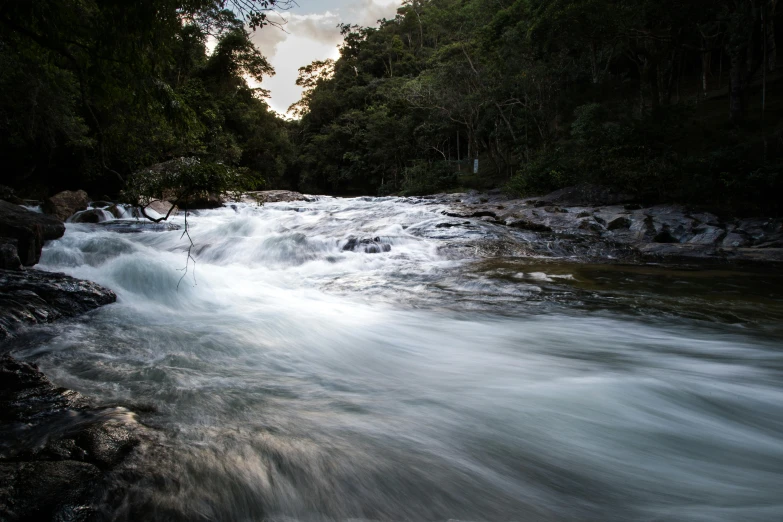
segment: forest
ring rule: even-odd
[[[247,83],[275,73],[249,37],[252,30],[281,30],[268,24],[267,11],[291,6],[271,0],[148,0],[132,3],[102,0],[45,1],[0,3],[0,155],[6,167],[5,183],[29,194],[80,186],[94,194],[135,194],[159,185],[137,179],[144,168],[176,157],[198,158],[187,178],[203,188],[281,188],[340,195],[416,195],[468,189],[501,188],[512,194],[531,195],[586,181],[618,188],[647,201],[681,202],[735,212],[779,212],[783,145],[781,76],[776,66],[781,23],[776,0],[662,1],[634,0],[405,0],[394,18],[380,20],[375,28],[341,23],[343,39],[338,60],[321,60],[301,67],[298,82],[305,92],[286,117],[272,112],[265,101],[268,93]]]
[[[783,23],[774,0],[0,0],[0,522],[213,521],[782,522],[783,509],[783,69],[777,65]]]

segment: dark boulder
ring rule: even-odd
[[[68,221],[75,223],[90,223],[95,224],[106,220],[107,217],[110,213],[101,209],[92,208],[76,213]]]
[[[65,227],[61,220],[54,217],[30,211],[19,206],[5,201],[0,201],[0,236],[17,240],[17,250],[21,263],[26,266],[33,266],[39,261],[44,241],[60,238],[64,233]]]
[[[0,270],[0,340],[8,337],[21,326],[48,323],[60,318],[76,316],[106,304],[116,301],[116,295],[112,291],[91,282],[77,279],[63,274],[45,272],[33,269],[21,271]]]
[[[224,202],[218,194],[204,192],[202,193],[195,194],[177,202],[177,205],[184,210],[190,210],[213,209],[222,207]]]
[[[0,238],[0,269],[9,270],[22,270],[22,265],[18,255],[17,246],[18,243],[16,239],[6,238]]]
[[[373,254],[387,252],[391,251],[391,245],[379,237],[371,238],[363,238],[349,237],[342,248],[343,251],[364,252],[364,253]]]
[[[57,216],[60,220],[65,221],[74,214],[79,211],[87,209],[90,201],[88,194],[82,190],[77,191],[63,191],[49,198],[44,201],[43,209],[45,213]]]
[[[92,520],[97,514],[96,505],[106,487],[106,472],[116,468],[139,443],[145,432],[132,413],[121,407],[98,408],[77,392],[56,386],[43,375],[35,365],[17,360],[6,354],[0,358],[0,432],[3,442],[0,458],[0,519],[12,521],[31,520]]]
[[[74,461],[36,461],[24,462],[0,463],[0,481],[3,485],[0,489],[0,510],[4,515],[3,520],[14,521],[31,520],[89,520],[91,516],[95,516],[95,510],[90,506],[95,482],[101,475],[97,467],[89,463]]]
[[[606,227],[609,230],[629,229],[632,223],[629,217],[625,216],[619,216],[607,222]]]

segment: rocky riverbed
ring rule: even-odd
[[[217,209],[189,211],[199,274],[180,285],[184,252],[182,214],[167,225],[135,220],[133,209],[109,201],[87,202],[80,192],[65,194],[42,208],[68,216],[68,233],[61,219],[0,201],[0,250],[6,263],[0,274],[0,520],[93,520],[142,517],[248,519],[263,515],[343,517],[375,512],[379,518],[506,519],[528,512],[532,519],[594,520],[607,513],[625,513],[642,521],[650,509],[681,513],[686,506],[669,507],[668,486],[673,479],[702,505],[713,505],[715,490],[681,474],[672,455],[685,450],[676,442],[657,441],[654,431],[601,446],[625,427],[615,422],[618,410],[637,416],[640,407],[613,387],[626,387],[656,409],[653,425],[683,407],[689,420],[706,414],[686,395],[696,373],[701,393],[729,409],[738,395],[755,424],[774,417],[776,401],[758,405],[742,365],[764,374],[778,394],[774,342],[779,336],[779,282],[766,266],[781,263],[781,219],[728,218],[675,205],[645,206],[600,187],[582,186],[537,198],[513,199],[496,192],[439,195],[420,198],[322,198],[285,191],[258,192]],[[560,486],[577,476],[557,455],[582,455],[582,485],[602,480],[606,498]],[[689,364],[703,354],[730,354],[716,377]],[[590,415],[561,425],[553,420],[581,399]],[[758,506],[771,505],[774,477],[757,478]],[[661,467],[666,467],[645,495],[627,485]],[[731,495],[739,486],[730,482],[721,494],[752,515],[767,512]],[[698,423],[692,444],[701,444],[715,433],[711,418]],[[703,271],[626,265],[660,263],[722,266]],[[720,454],[744,452],[729,435],[712,441]],[[720,459],[709,452],[695,467],[705,478]],[[617,451],[639,466],[638,473],[610,465]],[[742,386],[718,400],[727,374]],[[553,484],[518,471],[532,468],[551,474]],[[648,376],[616,381],[619,367]],[[594,448],[579,447],[569,433],[582,434]],[[553,386],[536,387],[542,373],[551,372]],[[509,458],[514,462],[502,480],[493,478]],[[602,376],[581,390],[581,379],[587,374]],[[733,264],[753,264],[752,270],[722,270]],[[505,446],[503,463],[495,461],[497,445]],[[637,452],[639,441],[654,441],[653,447]],[[771,462],[780,457],[775,445],[765,457]],[[718,420],[725,429],[736,420],[729,415]],[[469,438],[484,429],[485,445]],[[596,386],[606,397],[591,403]],[[659,384],[678,396],[658,395]],[[666,429],[683,433],[676,419]]]
[[[510,198],[499,192],[484,194],[476,192],[430,196],[426,198],[433,203],[450,205],[443,213],[448,217],[458,219],[477,218],[533,233],[528,244],[531,251],[544,255],[555,253],[590,262],[615,262],[638,263],[663,262],[700,262],[774,264],[783,263],[783,218],[722,218],[710,212],[693,210],[681,205],[674,204],[646,206],[637,203],[629,196],[600,187],[586,185],[564,189],[542,197],[519,199]],[[460,226],[461,222],[453,220],[443,222],[442,227]]]

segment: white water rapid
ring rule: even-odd
[[[783,367],[780,278],[766,274],[605,268],[522,257],[488,258],[493,251],[513,252],[532,237],[475,219],[445,227],[440,204],[419,199],[324,197],[308,202],[229,206],[188,216],[195,260],[183,274],[188,242],[180,230],[120,234],[110,226],[68,223],[65,237],[46,246],[40,267],[99,282],[117,292],[119,301],[79,319],[44,327],[15,354],[36,361],[53,381],[101,400],[140,409],[139,419],[162,433],[161,439],[133,464],[146,478],[131,485],[113,516],[128,520],[259,520],[686,521],[770,521],[783,519]]]

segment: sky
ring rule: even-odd
[[[378,19],[393,17],[402,0],[296,0],[296,5],[280,16],[286,21],[282,29],[268,26],[256,31],[252,36],[254,43],[267,58],[276,71],[275,76],[264,78],[262,86],[271,91],[271,98],[268,102],[272,109],[283,115],[291,104],[299,100],[302,89],[295,85],[299,67],[310,64],[313,60],[336,59],[339,55],[337,47],[342,41],[337,24],[342,23],[358,24],[364,26],[375,26]]]

